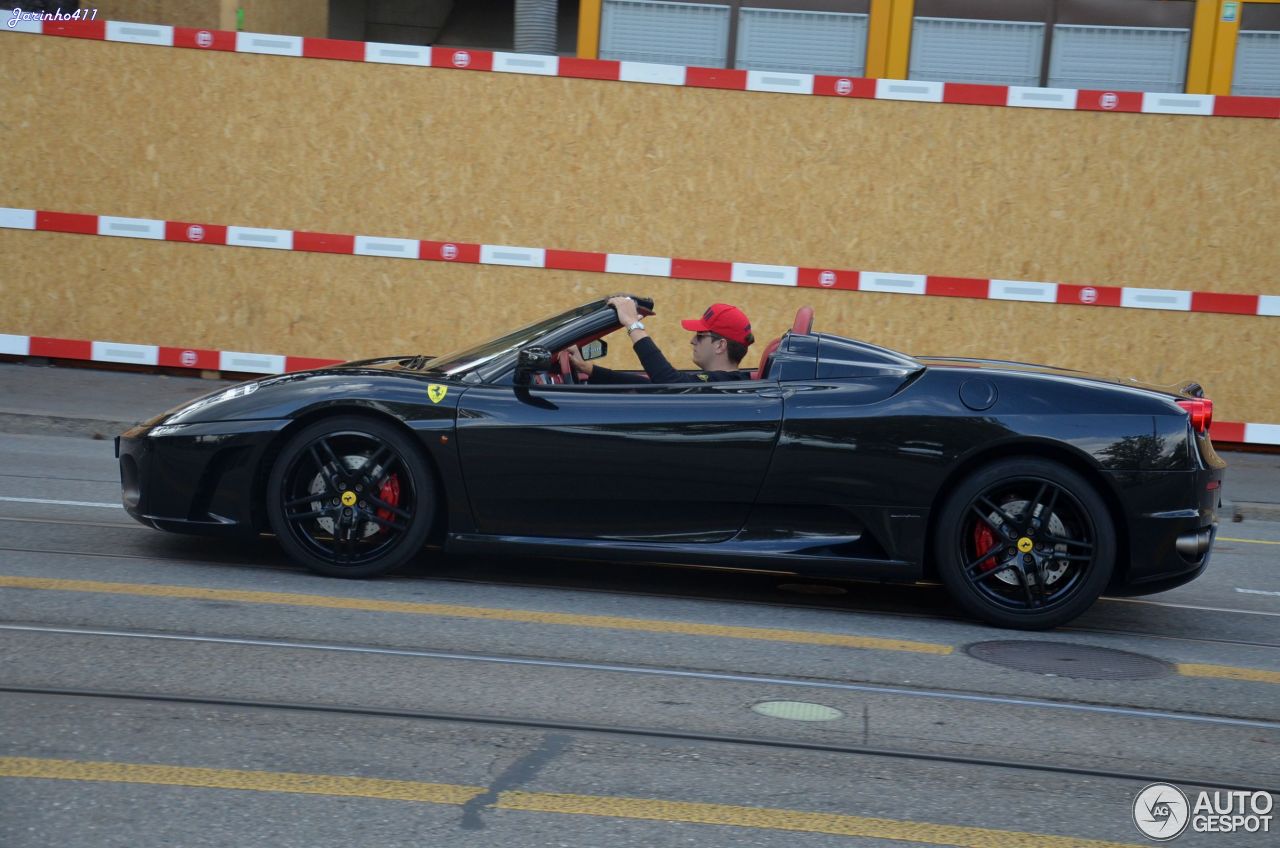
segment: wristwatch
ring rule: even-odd
[[[633,331],[645,329],[645,325],[641,321],[637,320],[628,326],[627,329],[628,334]]]

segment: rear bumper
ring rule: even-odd
[[[192,424],[177,428],[138,426],[117,437],[116,448],[120,469],[123,506],[132,517],[148,526],[167,531],[204,535],[244,535],[256,533],[266,525],[257,504],[258,471],[276,435],[290,422],[283,419]]]

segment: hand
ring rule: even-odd
[[[570,360],[571,366],[575,372],[589,376],[594,368],[594,364],[583,359],[580,349],[576,344],[566,349]]]
[[[635,302],[632,298],[625,296],[610,297],[607,303],[615,308],[619,322],[624,328],[639,320],[640,316]]]

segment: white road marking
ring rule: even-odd
[[[1174,608],[1192,610],[1247,614],[1280,617],[1280,612],[1271,612],[1190,605],[1148,601],[1132,598],[1107,597],[1100,600]]]
[[[123,508],[123,504],[115,503],[85,502],[79,501],[12,497],[0,496],[0,501],[6,502],[77,506],[104,508]]]
[[[1273,596],[1280,596],[1280,591],[1273,591],[1249,589],[1236,587],[1235,591],[1240,593],[1249,594]]]

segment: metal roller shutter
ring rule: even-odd
[[[1280,31],[1239,31],[1234,74],[1231,93],[1235,95],[1280,96]]]
[[[966,19],[916,17],[913,26],[908,79],[1033,86],[1039,85],[1045,27],[1044,23]]]
[[[730,6],[668,2],[653,0],[605,0],[602,9],[600,58],[618,60],[721,68],[726,67],[730,18]]]
[[[735,67],[787,72],[861,76],[865,71],[868,16],[861,14],[743,8],[740,12]]]
[[[1070,25],[1056,25],[1051,49],[1049,87],[1166,92],[1179,92],[1185,89],[1190,33],[1188,29]]]

